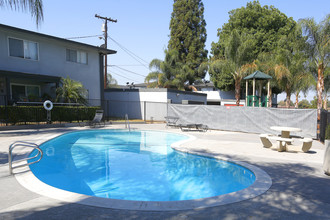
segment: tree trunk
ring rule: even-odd
[[[269,107],[272,107],[272,88],[270,88],[269,93],[269,101],[268,99],[269,103]]]
[[[235,83],[235,92],[236,106],[239,106],[240,104],[240,98],[241,82],[240,80],[236,80]]]
[[[289,108],[290,108],[290,104],[291,100],[290,101],[291,95],[291,93],[287,91],[286,94],[287,94],[286,97],[286,107]]]
[[[323,107],[326,111],[327,109],[327,91],[322,91],[324,92],[323,103]]]
[[[296,110],[298,108],[298,104],[299,100],[298,101],[299,97],[299,92],[298,92],[294,95],[296,95],[295,106]]]
[[[198,91],[195,86],[191,85],[188,85],[187,88],[190,92],[190,90],[193,91]]]
[[[320,116],[322,107],[322,95],[324,88],[324,75],[323,77],[324,68],[323,64],[319,64],[318,67],[318,73],[317,90],[317,109],[318,117],[317,115],[318,120],[320,120]]]

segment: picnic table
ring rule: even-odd
[[[281,131],[281,137],[284,138],[290,138],[290,132],[298,132],[303,131],[299,128],[293,127],[287,127],[277,126],[273,126],[271,127],[270,128],[270,129],[278,131]]]
[[[292,127],[275,126],[271,126],[270,129],[278,131],[282,132],[281,133],[280,137],[271,137],[271,139],[276,140],[278,143],[278,151],[286,151],[287,149],[286,145],[292,145],[292,142],[293,140],[290,135],[290,132],[298,132],[302,130],[300,128]]]

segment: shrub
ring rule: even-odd
[[[0,121],[14,124],[21,123],[34,122],[38,123],[47,121],[47,111],[41,106],[0,106]],[[79,121],[92,120],[94,116],[96,111],[99,107],[72,106],[71,106],[55,106],[51,111],[51,119],[54,123],[55,121],[62,122],[68,122]]]
[[[325,134],[325,140],[330,140],[330,124],[329,124],[326,129]]]

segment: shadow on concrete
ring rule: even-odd
[[[232,160],[237,160],[246,162],[257,166],[265,171],[271,176],[273,183],[270,189],[263,194],[252,199],[226,205],[200,209],[177,211],[167,211],[163,212],[147,211],[118,210],[95,207],[71,203],[61,203],[51,207],[41,204],[37,207],[37,203],[33,208],[26,209],[22,211],[0,212],[0,219],[129,219],[140,219],[144,220],[151,219],[247,219],[330,219],[330,177],[323,174],[321,169],[318,165],[314,165],[299,163],[288,163],[272,161],[266,162],[255,161],[238,156],[221,155]],[[198,153],[209,153],[204,151]]]
[[[8,153],[6,153],[0,152],[0,164],[4,164],[8,163]]]

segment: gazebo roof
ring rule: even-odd
[[[255,72],[251,74],[248,76],[244,77],[244,80],[253,79],[263,80],[268,79],[272,79],[272,77],[260,71],[255,71]]]

